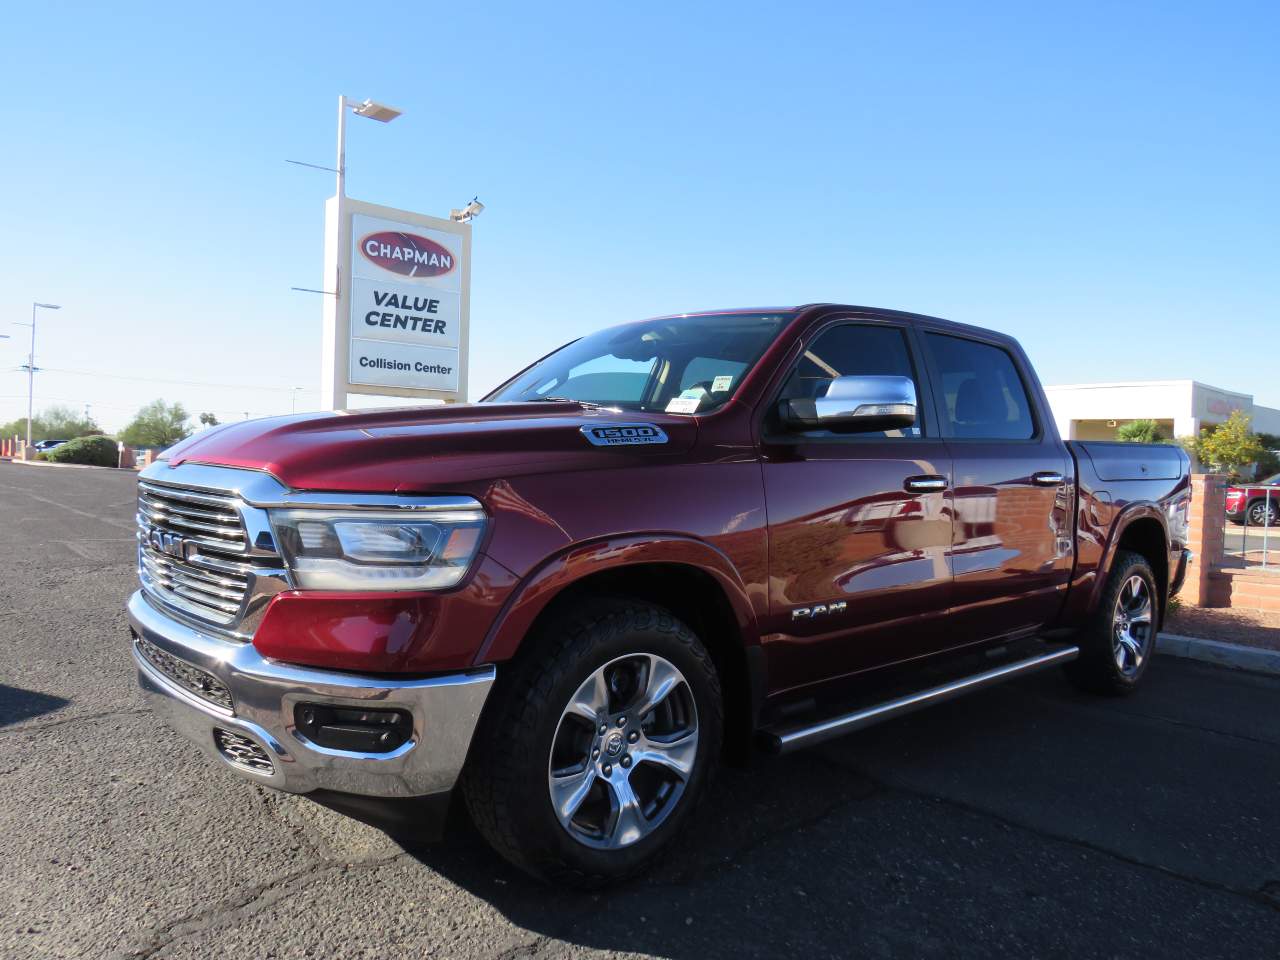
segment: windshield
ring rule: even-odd
[[[533,365],[485,398],[485,402],[510,402],[561,399],[580,401],[628,410],[691,414],[712,411],[728,401],[745,375],[759,359],[789,317],[785,314],[725,314],[653,320],[606,329],[571,343]]]

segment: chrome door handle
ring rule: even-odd
[[[1051,471],[1043,471],[1033,474],[1031,479],[1034,484],[1045,486],[1054,486],[1061,485],[1064,480],[1064,476],[1061,472]]]
[[[906,479],[904,486],[907,491],[914,492],[934,492],[944,490],[949,486],[946,478],[939,476],[920,476]]]

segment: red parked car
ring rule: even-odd
[[[1237,525],[1262,526],[1280,524],[1280,474],[1276,474],[1263,480],[1243,486],[1229,486],[1226,495],[1226,513],[1229,520]]]
[[[824,304],[653,319],[601,330],[543,357],[474,405],[290,416],[215,427],[173,448],[139,478],[139,589],[127,603],[138,677],[155,710],[235,776],[284,791],[427,798],[414,807],[444,809],[456,785],[482,835],[510,861],[538,876],[587,885],[634,874],[663,853],[689,819],[721,755],[798,749],[1011,677],[1060,664],[1079,687],[1108,695],[1133,692],[1150,666],[1162,617],[1185,575],[1190,462],[1179,446],[1061,441],[1035,373],[1015,340],[987,330],[894,311]]]

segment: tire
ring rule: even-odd
[[[579,887],[597,887],[638,874],[651,864],[689,822],[719,758],[723,736],[723,703],[718,675],[708,653],[692,630],[668,611],[653,604],[620,598],[591,600],[527,638],[518,657],[503,667],[475,738],[462,781],[463,795],[475,826],[499,854],[536,878]],[[647,695],[663,694],[653,709],[636,708]]]
[[[1280,522],[1280,499],[1273,499],[1269,508],[1266,499],[1259,499],[1249,503],[1246,509],[1246,515],[1248,519],[1248,525],[1261,527],[1275,525]]]
[[[1133,693],[1146,672],[1154,652],[1159,616],[1159,595],[1151,566],[1142,555],[1128,551],[1119,551],[1097,610],[1077,639],[1080,650],[1080,657],[1064,666],[1064,672],[1077,687],[1092,693],[1117,696]]]

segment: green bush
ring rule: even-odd
[[[116,441],[104,436],[90,436],[71,440],[44,453],[44,458],[51,462],[114,467],[118,466],[118,450]]]

